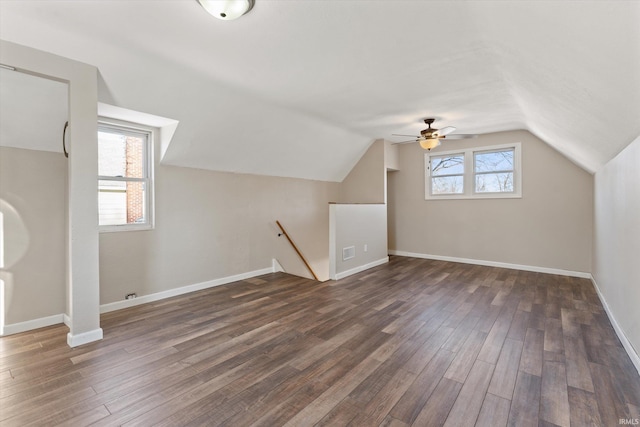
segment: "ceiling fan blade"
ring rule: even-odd
[[[398,142],[392,142],[392,145],[404,144],[409,143],[414,143],[420,141],[417,139],[412,139],[414,140],[410,140]]]
[[[413,135],[397,134],[391,134],[394,136],[403,136],[410,137],[419,138],[420,136]]]
[[[438,130],[437,133],[440,136],[444,136],[449,134],[455,131],[456,129],[456,128],[451,126],[447,126]]]
[[[476,134],[452,134],[454,135],[450,135],[444,136],[444,138],[449,139],[465,139],[476,138],[479,136]]]

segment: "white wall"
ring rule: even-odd
[[[523,182],[522,199],[440,200],[425,200],[424,151],[416,143],[400,146],[400,170],[389,174],[388,202],[389,206],[389,245],[391,250],[409,253],[526,266],[588,274],[591,270],[591,259],[593,212],[593,177],[527,131],[516,131],[481,135],[478,139],[446,141],[434,151],[522,142]]]
[[[330,245],[329,249],[330,267],[330,275],[332,279],[339,279],[388,261],[387,250],[387,208],[385,204],[331,204],[330,209]],[[353,247],[355,256],[347,260],[343,260],[343,248]]]
[[[638,354],[640,346],[640,137],[639,137],[595,174],[593,277],[620,330],[634,348],[636,366],[640,372]]]

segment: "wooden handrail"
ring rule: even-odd
[[[320,281],[314,271],[296,245],[292,240],[284,228],[278,220],[276,220],[277,225],[278,225],[282,232],[282,233],[287,239],[293,247],[296,252],[309,270],[316,281]]]

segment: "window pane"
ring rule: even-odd
[[[476,193],[485,193],[512,192],[514,191],[513,178],[513,172],[507,172],[505,173],[493,173],[476,175],[475,189]]]
[[[147,224],[147,215],[145,211],[145,203],[146,197],[145,190],[145,186],[143,182],[110,181],[103,180],[99,180],[99,225]]]
[[[455,154],[457,155],[444,156],[434,157],[436,156],[431,157],[431,176],[451,175],[464,173],[464,154]]]
[[[432,178],[432,194],[436,195],[439,194],[463,194],[463,176],[447,176],[445,177],[436,177]]]
[[[514,149],[509,149],[509,150],[486,152],[481,152],[475,153],[474,160],[474,167],[476,173],[482,172],[503,171],[513,170]]]
[[[98,136],[99,176],[124,177],[143,178],[145,173],[144,168],[144,160],[145,156],[144,149],[146,140],[146,136],[129,135],[121,133],[116,133],[100,130]]]

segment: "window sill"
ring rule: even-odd
[[[429,196],[425,198],[426,201],[441,200],[471,200],[494,199],[521,199],[523,194],[512,193],[508,194],[492,193],[486,194],[475,194],[469,195],[461,194],[449,195],[445,195]]]
[[[99,226],[99,232],[102,233],[123,232],[142,231],[146,231],[153,230],[155,226],[148,224],[128,224],[126,225],[119,225]]]

